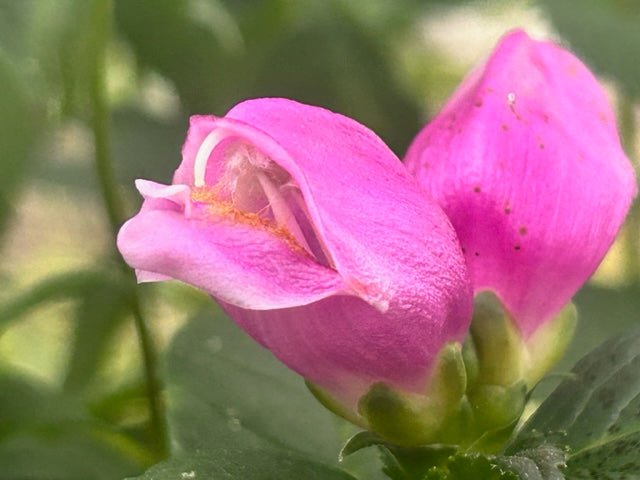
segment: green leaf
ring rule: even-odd
[[[386,441],[377,436],[375,433],[368,431],[361,431],[356,434],[347,440],[340,452],[339,457],[341,460],[363,449],[373,446],[385,446],[390,445]]]
[[[597,72],[611,75],[619,81],[629,93],[636,96],[640,95],[640,62],[629,60],[640,58],[640,3],[632,1],[608,0],[583,0],[579,2],[572,0],[541,0],[540,2],[549,14],[557,29],[570,43],[572,49],[594,67]]]
[[[152,460],[152,456],[141,446],[120,433],[93,419],[84,408],[78,397],[59,393],[50,387],[16,374],[0,372],[0,470],[2,478],[17,480],[48,479],[53,480],[117,480],[132,472],[139,471]]]
[[[581,358],[601,344],[603,340],[627,331],[637,324],[637,313],[640,309],[640,297],[637,283],[616,288],[610,288],[587,284],[573,297],[578,313],[577,333],[573,338],[565,355],[558,363],[550,374],[540,382],[533,392],[531,398],[539,404],[547,398],[560,382]],[[603,317],[608,320],[602,322]]]
[[[495,463],[507,471],[518,475],[518,478],[529,480],[563,480],[565,477],[560,468],[565,466],[565,455],[563,451],[556,447],[544,444],[534,448],[520,451],[517,455],[496,457]]]
[[[168,353],[166,379],[168,387],[169,420],[173,439],[181,451],[215,446],[222,447],[237,443],[243,446],[270,444],[307,454],[316,460],[335,461],[340,443],[335,418],[316,402],[300,377],[282,365],[266,350],[260,347],[216,308],[208,308],[190,321],[174,340]]]
[[[532,416],[505,451],[509,455],[517,455],[523,451],[547,444],[556,446],[566,451],[566,474],[568,478],[640,478],[640,431],[640,328],[636,328],[630,332],[607,341],[583,358],[574,368],[570,377],[566,378]],[[633,471],[637,476],[626,476]]]
[[[391,445],[369,432],[361,432],[350,439],[343,448],[340,456],[346,456],[370,446],[376,446],[380,449],[385,466],[384,471],[389,478],[396,480],[471,480],[479,478],[491,480],[561,480],[565,478],[559,468],[564,465],[565,459],[564,452],[553,446],[545,445],[521,451],[517,455],[507,456],[497,456],[457,451],[457,446],[435,445],[407,448]]]
[[[336,467],[341,438],[338,428],[341,422],[317,403],[305,386],[303,379],[287,369],[223,315],[219,309],[209,307],[193,318],[174,338],[166,356],[166,394],[172,457],[153,468],[141,479],[201,478],[204,471],[207,478],[353,478]]]
[[[204,479],[227,480],[235,479],[252,480],[300,479],[309,480],[356,480],[352,476],[341,470],[312,461],[294,453],[277,450],[263,449],[246,449],[226,448],[218,450],[209,450],[205,452],[176,456],[153,467],[136,480],[159,480],[166,479],[177,480]]]
[[[77,310],[70,357],[64,382],[64,388],[71,391],[78,391],[87,387],[93,378],[106,354],[118,326],[123,323],[129,310],[130,295],[124,289],[119,286],[115,288],[105,282],[103,286],[87,290]]]

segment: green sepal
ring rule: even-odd
[[[328,392],[321,387],[308,380],[305,379],[305,383],[308,389],[323,406],[333,413],[356,425],[366,429],[368,428],[366,421],[355,412],[349,408]]]
[[[520,381],[508,387],[487,384],[478,386],[468,393],[469,401],[472,407],[475,420],[479,430],[486,431],[502,428],[512,423],[514,420],[519,418],[524,408],[527,394],[527,388],[524,381]]]
[[[494,292],[486,291],[478,294],[474,301],[474,310],[470,333],[464,343],[464,355],[467,366],[477,370],[477,379],[470,383],[470,390],[476,383],[509,386],[523,379],[530,391],[534,386],[564,354],[572,339],[577,321],[577,313],[573,303],[568,303],[556,317],[544,323],[527,339],[523,339],[514,322]]]
[[[375,383],[360,400],[358,406],[359,413],[367,421],[370,430],[374,431],[384,439],[401,446],[421,445],[438,442],[441,434],[451,419],[458,410],[466,389],[466,373],[460,345],[456,343],[449,343],[444,346],[438,356],[426,392],[422,393],[401,392],[382,382]]]
[[[577,311],[573,303],[568,303],[556,317],[538,328],[526,341],[528,356],[528,367],[525,373],[525,378],[528,388],[533,388],[536,384],[549,370],[554,365],[562,358],[572,340],[577,322]]]
[[[478,293],[474,301],[474,309],[469,338],[475,349],[478,370],[476,383],[486,385],[493,385],[510,386],[523,379],[524,361],[522,340],[518,331],[496,295],[488,291]]]

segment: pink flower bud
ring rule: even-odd
[[[570,53],[550,43],[533,41],[524,32],[516,31],[504,37],[486,63],[469,75],[437,117],[422,130],[409,148],[405,163],[428,194],[440,204],[453,224],[465,253],[475,291],[492,290],[501,299],[523,336],[527,338],[558,313],[593,272],[610,246],[626,214],[636,189],[633,169],[621,149],[613,114],[602,89],[587,68]]]

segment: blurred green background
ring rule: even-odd
[[[176,283],[136,286],[131,273],[121,262],[114,243],[117,227],[141,204],[132,182],[140,177],[168,183],[178,162],[189,115],[199,113],[224,114],[233,104],[250,97],[283,96],[333,109],[372,127],[401,157],[412,137],[440,107],[468,69],[485,57],[503,32],[522,26],[535,37],[556,39],[569,47],[595,71],[604,83],[618,115],[623,144],[636,165],[640,83],[640,1],[634,0],[449,1],[313,0],[0,0],[0,423],[0,479],[116,479],[140,474],[171,452],[172,456],[226,442],[241,435],[276,438],[282,447],[303,443],[301,450],[330,465],[348,428],[326,413],[305,393],[303,383],[238,333],[203,294]],[[592,281],[576,297],[581,320],[572,349],[557,371],[562,372],[591,347],[640,320],[639,212],[634,208],[619,239]],[[282,439],[276,421],[259,420],[266,410],[282,421],[282,396],[288,397],[287,412],[300,412],[307,429]],[[342,466],[362,478],[376,478],[366,458]],[[211,373],[211,383],[204,386],[194,373],[199,368]],[[264,372],[238,360],[257,357]],[[552,380],[542,384],[538,398],[550,390]],[[286,428],[303,430],[290,417]],[[177,459],[165,471],[183,468]],[[207,354],[199,358],[198,344]]]

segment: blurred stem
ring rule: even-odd
[[[624,94],[620,94],[618,102],[618,115],[623,146],[637,172],[638,171],[637,140],[637,124],[635,112],[635,104],[633,100]],[[639,246],[637,240],[640,229],[640,205],[637,200],[633,202],[627,220],[627,233],[624,244],[625,250],[625,254],[626,276],[633,282],[640,280],[640,257]]]
[[[109,115],[106,94],[105,75],[106,49],[111,27],[113,7],[112,0],[93,0],[91,4],[91,24],[93,28],[92,40],[94,44],[89,51],[93,54],[90,85],[91,123],[95,147],[95,164],[102,195],[114,239],[124,219],[122,206],[118,198],[111,158],[109,135]],[[161,399],[161,386],[157,373],[156,350],[148,327],[143,316],[139,298],[137,291],[133,290],[128,303],[134,322],[143,359],[150,414],[150,420],[153,439],[160,454],[164,456],[167,451],[167,441],[163,407]],[[120,266],[127,275],[132,275],[130,268],[120,259]]]

